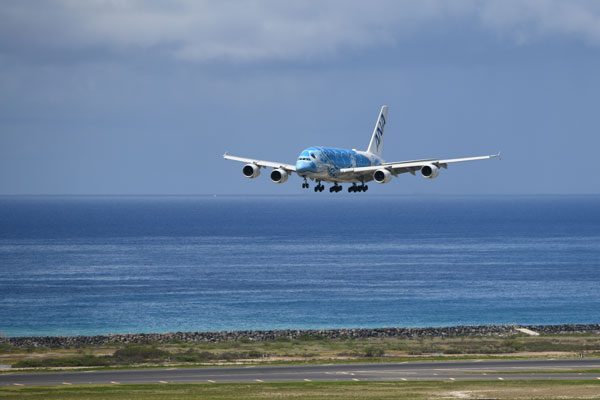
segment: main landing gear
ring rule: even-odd
[[[332,193],[335,192],[339,192],[343,189],[342,186],[337,184],[337,182],[333,185],[335,186],[330,187],[329,191]]]
[[[336,182],[334,185],[329,188],[330,193],[339,192],[344,188]],[[317,184],[315,185],[314,190],[316,192],[322,192],[325,188],[325,186],[320,182],[322,181],[317,180]],[[305,181],[302,185],[303,188],[308,188],[309,184]]]
[[[314,187],[314,191],[317,192],[321,192],[325,189],[324,185],[322,185],[320,181],[317,181],[317,185]]]
[[[368,185],[366,185],[363,183],[360,185],[356,185],[356,183],[353,183],[353,185],[347,188],[349,193],[358,192],[366,192],[368,189]]]

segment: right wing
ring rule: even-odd
[[[289,172],[295,172],[297,168],[293,165],[282,163],[260,160],[253,159],[247,158],[234,156],[226,153],[222,156],[226,159],[245,163],[252,164],[262,167],[275,168],[280,168],[285,170]]]

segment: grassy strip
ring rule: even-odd
[[[235,400],[244,399],[292,399],[296,400],[333,399],[363,399],[367,400],[384,399],[474,398],[517,399],[569,399],[598,398],[600,391],[600,381],[515,381],[491,382],[321,382],[287,383],[219,384],[174,384],[85,386],[38,388],[0,388],[0,399],[72,399],[95,400],[104,399],[157,400],[170,399],[174,400],[201,399]]]
[[[344,362],[378,360],[394,361],[481,358],[513,355],[524,352],[542,354],[546,352],[562,352],[568,355],[600,356],[600,335],[554,335],[534,337],[516,335],[509,337],[479,337],[427,338],[408,339],[402,338],[332,339],[309,336],[293,340],[279,340],[260,342],[243,341],[245,340],[213,343],[177,343],[161,344],[151,343],[133,346],[120,345],[71,349],[19,349],[4,345],[0,348],[0,364],[10,364],[14,367],[27,368],[95,366],[99,367],[144,364],[197,364],[220,362],[237,362],[250,360],[254,363],[277,363],[326,362],[339,361]]]
[[[56,357],[25,359],[18,361],[11,366],[15,368],[65,367],[96,366],[119,366],[146,363],[199,363],[218,360],[227,361],[232,361],[242,359],[249,359],[262,357],[263,355],[257,352],[232,352],[216,353],[192,349],[182,352],[170,352],[154,346],[127,346],[118,349],[111,355],[96,356],[89,354],[78,355],[67,357]]]

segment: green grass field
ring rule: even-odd
[[[84,386],[45,388],[0,388],[0,399],[59,399],[98,400],[102,399],[119,400],[159,400],[200,399],[231,400],[250,399],[292,399],[296,400],[321,399],[369,400],[374,399],[547,399],[600,399],[600,381],[522,381],[518,382],[397,382],[291,383],[219,384],[176,384]]]
[[[76,367],[94,366],[98,367],[148,365],[207,365],[219,363],[280,363],[378,361],[385,360],[392,361],[478,358],[495,357],[555,357],[600,356],[600,335],[553,335],[533,337],[521,335],[506,337],[471,337],[406,339],[400,338],[341,339],[335,340],[316,337],[309,337],[293,340],[278,340],[261,342],[237,341],[210,343],[189,343],[149,344],[132,346],[107,346],[64,349],[40,348],[22,349],[4,345],[0,346],[0,364],[11,365],[16,368]]]

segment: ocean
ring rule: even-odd
[[[447,326],[469,324],[547,324],[600,322],[600,196],[378,196],[370,193],[353,195],[312,194],[308,196],[82,197],[0,196],[0,335],[13,336],[302,328]]]

